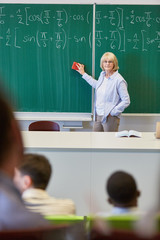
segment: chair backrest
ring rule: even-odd
[[[68,226],[68,230],[67,232],[68,234],[66,239],[64,240],[89,240],[87,235],[86,226],[86,222],[84,216],[68,215],[53,215],[51,216],[45,216],[45,220],[46,219],[54,226],[61,226],[66,225]],[[60,240],[59,238],[58,240]]]
[[[116,216],[112,216],[105,218],[106,223],[108,223],[111,228],[115,229],[119,230],[117,229],[124,230],[122,229],[129,230],[133,230],[135,224],[139,218],[138,216],[134,215],[118,215]]]
[[[63,215],[55,215],[51,216],[51,215],[49,216],[45,216],[45,220],[46,218],[51,224],[58,225],[66,224],[69,225],[76,224],[81,222],[85,222],[84,217],[85,216],[78,216],[74,215],[76,216],[72,215],[74,216],[69,215],[71,216]]]
[[[134,225],[139,218],[138,216],[128,215],[115,215],[117,216],[113,216],[100,218],[102,222],[103,220],[104,222],[105,223],[107,228],[120,230],[124,229],[125,230],[132,230],[134,227]],[[87,216],[87,220],[89,228],[92,229],[92,227],[94,224],[95,220],[97,220],[96,218],[91,216]]]
[[[51,121],[35,121],[37,122],[32,122],[29,126],[29,131],[60,131],[60,127],[58,123]]]

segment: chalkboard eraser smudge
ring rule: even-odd
[[[78,70],[77,64],[78,65],[80,65],[76,62],[73,62],[72,69],[77,70]]]

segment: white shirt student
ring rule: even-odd
[[[59,199],[49,196],[45,189],[47,187],[51,174],[51,166],[47,158],[44,156],[36,154],[25,154],[22,162],[15,171],[14,181],[17,186],[21,192],[25,204],[28,209],[34,212],[38,212],[45,216],[50,215],[71,215],[76,213],[74,202],[70,199]]]

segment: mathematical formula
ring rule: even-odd
[[[129,48],[134,50],[143,51],[149,51],[150,49],[160,51],[160,12],[158,17],[150,11],[145,11],[140,14],[135,10],[129,10],[126,12],[123,8],[117,7],[114,9],[106,11],[103,8],[103,11],[96,11],[95,21],[96,25],[95,38],[95,44],[99,49],[103,44],[107,44],[111,50],[116,50],[125,52]],[[152,30],[153,25],[157,27],[156,30]]]
[[[126,48],[129,47],[133,49],[134,50],[149,51],[150,49],[150,47],[154,47],[157,51],[160,51],[160,31],[156,31],[152,33],[153,38],[152,36],[151,38],[149,34],[146,30],[142,29],[138,32],[134,32],[130,37],[127,35],[126,36],[126,31],[123,29],[116,29],[114,30],[110,30],[108,34],[101,30],[97,30],[95,33],[95,42],[97,47],[100,48],[103,44],[107,44],[112,50],[116,50],[124,52],[128,49]]]
[[[8,15],[5,6],[1,6],[0,9],[0,24],[2,25],[6,23],[6,19],[14,19],[15,22],[20,25],[24,25],[28,26],[33,24],[35,23],[39,23],[43,25],[46,25],[56,22],[56,23],[58,27],[62,27],[70,21],[70,20],[76,22],[86,22],[88,25],[90,22],[90,12],[86,12],[88,13],[86,15],[80,14],[68,14],[66,10],[64,8],[61,10],[52,11],[48,9],[45,9],[40,12],[36,13],[33,14],[33,8],[29,7],[25,7],[24,9],[18,8],[15,13],[9,14]]]
[[[110,25],[122,28],[124,28],[126,22],[131,25],[144,24],[145,24],[146,27],[150,28],[154,24],[158,24],[160,27],[160,13],[159,16],[154,16],[153,18],[153,13],[150,11],[143,12],[142,15],[137,15],[136,11],[135,10],[131,10],[129,14],[129,15],[126,16],[123,8],[120,8],[118,7],[113,10],[108,11],[108,13],[104,14],[103,15],[102,11],[96,11],[96,17],[95,15],[96,23],[96,24],[100,24],[105,21],[110,23]]]
[[[67,12],[65,8],[59,9],[54,11],[46,8],[47,9],[33,11],[33,7],[17,7],[16,11],[12,12],[7,12],[6,6],[0,6],[0,46],[11,47],[19,49],[30,45],[41,48],[54,47],[59,50],[63,50],[68,47],[71,43],[80,47],[89,46],[87,47],[92,48],[92,13],[89,11],[85,13],[80,12],[76,13]],[[141,51],[149,51],[151,50],[160,51],[160,16],[156,16],[150,11],[145,11],[140,14],[133,10],[132,9],[126,12],[123,8],[117,7],[115,9],[104,11],[96,11],[95,20],[95,47],[100,48],[105,44],[110,49],[124,52],[130,49]],[[156,30],[151,31],[153,25],[157,25]],[[76,31],[68,31],[68,28],[72,29],[72,25]],[[83,29],[85,25],[88,25],[87,31]]]
[[[61,27],[61,31],[54,32],[41,31],[37,30],[34,34],[28,34],[21,36],[20,37],[21,29],[17,27],[18,28],[10,29],[10,28],[6,30],[5,36],[0,35],[0,45],[5,45],[6,47],[10,47],[21,48],[26,44],[34,45],[36,46],[45,48],[52,45],[56,48],[59,49],[65,49],[65,48],[69,41],[71,41],[76,44],[84,44],[89,43],[90,49],[91,47],[92,41],[91,36],[92,38],[91,31],[87,36],[79,34],[75,35],[74,34],[68,35],[66,31],[62,28]]]
[[[65,48],[70,40],[75,44],[89,44],[90,49],[92,46],[92,34],[91,32],[86,35],[77,34],[77,35],[71,34],[73,35],[68,35],[66,31],[61,27],[61,31],[57,32],[37,31],[33,34],[29,34],[19,37],[20,33],[20,28],[16,28],[12,29],[7,29],[5,36],[0,36],[0,45],[4,45],[7,47],[23,48],[24,44],[29,45],[33,45],[45,48],[51,45],[58,49],[65,49]],[[132,49],[136,50],[149,51],[150,46],[154,46],[160,52],[160,31],[155,31],[152,38],[148,35],[147,31],[142,29],[139,33],[136,32],[129,38],[126,34],[125,30],[115,29],[117,30],[109,31],[108,35],[105,35],[105,31],[97,30],[95,34],[95,42],[97,47],[100,48],[102,45],[107,43],[110,48],[114,50],[124,51],[128,50],[127,49],[128,44]]]

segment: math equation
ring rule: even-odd
[[[85,46],[92,48],[93,41],[95,41],[95,47],[98,49],[106,46],[107,49],[125,52],[129,50],[146,52],[149,51],[156,51],[160,52],[160,8],[155,11],[151,10],[149,6],[144,9],[136,6],[128,5],[127,7],[110,5],[97,5],[94,19],[92,11],[88,11],[78,10],[65,8],[63,4],[61,8],[49,7],[42,7],[29,5],[27,6],[19,5],[14,5],[13,9],[8,7],[7,5],[0,5],[0,46],[11,47],[19,49],[29,46],[33,46],[41,48],[54,47],[59,50],[64,50],[65,48],[76,47],[82,48]],[[93,30],[93,22],[95,20],[95,29]],[[95,31],[94,35],[95,37],[93,40],[93,32]]]
[[[52,46],[58,49],[64,49],[68,47],[71,43],[77,45],[84,45],[88,44],[91,49],[92,43],[92,16],[90,11],[84,12],[85,11],[79,12],[68,11],[64,8],[60,9],[51,9],[51,7],[43,9],[38,6],[35,11],[35,6],[31,6],[25,7],[19,5],[16,10],[14,5],[14,11],[10,9],[8,11],[7,6],[0,6],[0,45],[7,47],[13,47],[21,49],[26,45],[34,45],[39,47],[46,48],[49,46]]]
[[[149,51],[151,50],[160,51],[160,6],[159,11],[155,12],[151,11],[149,7],[144,12],[143,9],[145,8],[139,8],[127,5],[127,9],[122,7],[113,7],[108,6],[100,7],[98,8],[101,9],[96,11],[95,22],[96,26],[95,35],[95,42],[97,47],[99,48],[105,45],[109,46],[111,50],[116,50],[124,52],[129,49],[141,51]]]

